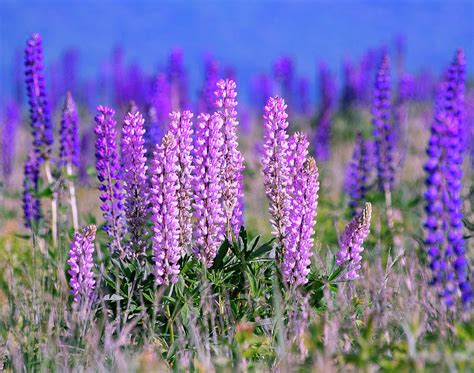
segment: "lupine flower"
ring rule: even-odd
[[[288,184],[290,172],[288,161],[288,135],[286,130],[288,126],[286,109],[286,105],[283,99],[277,96],[269,99],[265,107],[264,122],[264,135],[263,153],[261,161],[263,170],[265,192],[269,201],[269,211],[271,216],[272,234],[277,237],[284,253],[285,245],[285,239],[290,222],[289,221],[288,211],[290,206],[290,197],[288,193]]]
[[[68,164],[73,165],[77,167],[79,164],[79,150],[78,127],[78,119],[79,121],[76,105],[70,92],[67,92],[62,117],[60,131],[60,152],[59,154],[61,165],[65,166]]]
[[[121,240],[124,234],[123,219],[124,211],[123,200],[122,177],[118,159],[116,139],[116,122],[114,118],[115,110],[102,106],[97,106],[98,114],[95,118],[96,125],[95,132],[97,139],[95,144],[96,150],[96,164],[97,176],[100,183],[99,190],[101,192],[100,199],[102,202],[101,209],[106,222],[104,229],[112,238],[111,250],[118,251],[118,254],[125,257],[126,253],[121,246]]]
[[[390,98],[390,69],[388,56],[384,55],[383,59],[378,71],[375,83],[374,94],[374,104],[372,112],[373,116],[372,122],[374,127],[375,149],[376,162],[378,185],[380,191],[391,191],[393,187],[395,170],[394,159],[394,140],[392,124],[390,122],[391,105]]]
[[[16,141],[16,135],[19,122],[19,105],[14,101],[12,101],[7,104],[6,108],[5,117],[5,122],[2,133],[2,152],[1,156],[2,164],[3,176],[5,181],[8,181],[12,173],[15,155]]]
[[[94,289],[96,284],[92,270],[94,266],[93,256],[94,250],[94,242],[96,234],[96,225],[90,225],[83,228],[81,233],[76,232],[70,245],[69,258],[67,262],[69,266],[68,274],[70,275],[70,279],[69,283],[71,288],[71,292],[75,303],[90,303],[93,299]]]
[[[148,216],[148,203],[146,153],[144,145],[144,120],[142,115],[137,111],[126,116],[122,130],[122,148],[123,176],[125,195],[125,214],[127,219],[128,229],[130,236],[130,247],[133,254],[139,256],[144,255],[146,247],[146,224]]]
[[[37,158],[37,154],[34,152],[30,152],[24,166],[23,194],[22,198],[24,219],[24,223],[25,227],[30,228],[41,219],[41,207],[40,200],[34,194],[38,192],[39,170],[39,162]]]
[[[179,237],[180,231],[179,222],[178,199],[178,190],[179,186],[178,177],[178,162],[176,140],[172,133],[168,132],[163,138],[161,145],[157,145],[155,150],[151,168],[151,198],[153,230],[153,261],[155,265],[155,275],[156,281],[159,285],[173,283],[177,281],[180,269],[178,262],[181,256],[182,249],[179,245]]]
[[[175,48],[171,53],[168,60],[168,69],[167,67],[168,80],[170,83],[171,100],[171,104],[172,110],[184,110],[188,107],[187,86],[187,77],[186,72],[183,61],[183,52],[180,48]]]
[[[161,141],[162,137],[166,131],[166,126],[171,110],[170,86],[165,74],[163,73],[159,73],[155,81],[148,114],[149,116],[148,124],[146,128],[146,140],[147,148],[151,154],[154,150],[157,144]]]
[[[298,91],[299,101],[298,99],[299,106],[299,110],[302,115],[308,115],[310,112],[310,100],[309,96],[310,86],[309,79],[306,77],[304,77],[299,80],[298,85]]]
[[[298,174],[301,170],[306,160],[308,154],[309,142],[305,134],[298,132],[290,136],[288,143],[288,155],[289,181],[287,190],[290,194],[294,193],[295,189],[293,182],[297,177]]]
[[[282,270],[285,280],[291,285],[304,285],[308,280],[309,268],[311,261],[313,242],[313,238],[317,204],[319,186],[318,175],[318,170],[315,159],[311,157],[300,167],[298,162],[294,162],[298,167],[292,180],[291,193],[292,191],[291,206],[289,214],[290,226],[288,230],[288,234],[287,243],[283,255]]]
[[[74,49],[69,49],[63,54],[62,59],[63,80],[62,89],[68,91],[77,92],[77,69],[79,56],[79,52]]]
[[[275,80],[279,83],[280,87],[280,94],[288,99],[291,104],[291,99],[293,94],[294,74],[294,62],[292,58],[288,56],[281,56],[274,62],[273,69],[274,76]]]
[[[353,62],[349,60],[345,60],[343,65],[344,79],[344,86],[342,94],[342,106],[343,110],[347,110],[352,108],[356,104],[359,97],[360,86],[359,81],[359,77],[357,69],[353,63]]]
[[[359,278],[359,274],[358,272],[361,267],[361,254],[364,249],[362,245],[369,234],[372,208],[370,203],[366,203],[364,208],[361,213],[354,217],[350,223],[346,227],[340,239],[339,246],[339,250],[336,256],[336,263],[340,266],[345,266],[346,270],[343,276],[344,280],[353,280]]]
[[[179,186],[178,193],[178,200],[179,222],[180,231],[179,246],[186,250],[191,247],[192,235],[192,214],[191,210],[192,190],[192,173],[193,167],[192,163],[193,139],[192,119],[193,115],[190,111],[183,111],[182,113],[178,112],[171,113],[170,131],[174,136],[177,142],[178,172],[178,182]]]
[[[217,111],[220,115],[223,121],[222,173],[221,177],[222,183],[222,198],[225,216],[229,227],[237,238],[240,229],[243,224],[243,177],[242,173],[244,168],[242,155],[238,148],[237,133],[237,128],[238,124],[236,107],[238,102],[234,99],[237,95],[235,82],[231,80],[220,80],[217,84],[218,89],[215,93],[217,97]]]
[[[88,168],[91,164],[92,152],[92,131],[84,131],[81,137],[80,142],[80,149],[79,156],[80,158],[78,174],[79,180],[82,185],[87,185],[89,182]]]
[[[263,74],[261,74],[252,79],[252,93],[253,99],[256,103],[259,108],[264,108],[268,99],[273,93],[273,84],[272,80],[270,76]]]
[[[29,105],[33,139],[33,145],[39,162],[49,158],[53,142],[53,129],[50,114],[50,109],[45,87],[45,79],[43,69],[43,58],[42,41],[40,35],[35,32],[28,41],[25,51],[25,75],[27,92]]]
[[[462,170],[463,156],[462,151],[464,92],[464,78],[465,64],[463,51],[459,50],[454,62],[450,65],[437,100],[435,119],[432,124],[430,137],[427,150],[428,159],[424,167],[427,173],[425,199],[426,220],[424,225],[426,230],[425,242],[433,276],[432,284],[437,287],[440,295],[447,306],[454,305],[457,287],[461,294],[461,299],[464,304],[468,304],[473,298],[468,276],[469,263],[465,253],[463,234],[461,188],[462,190]]]
[[[317,159],[324,161],[328,159],[330,153],[331,131],[332,118],[335,100],[335,85],[329,70],[326,65],[322,64],[320,67],[320,86],[321,106],[316,125],[314,149],[314,153]]]
[[[355,141],[352,159],[349,165],[347,176],[347,191],[350,199],[349,204],[353,217],[360,212],[361,204],[365,199],[368,188],[369,177],[372,164],[370,142],[362,137],[362,133],[358,133]]]
[[[211,56],[207,56],[205,60],[205,74],[203,86],[200,93],[199,102],[198,107],[200,112],[204,113],[208,113],[214,111],[215,107],[215,94],[214,94],[216,85],[219,78],[219,63]]]
[[[193,159],[194,171],[193,179],[195,228],[194,229],[194,245],[193,252],[207,267],[211,267],[219,247],[224,240],[225,226],[225,221],[224,212],[220,203],[221,195],[221,182],[220,177],[222,150],[223,143],[222,130],[223,122],[221,117],[218,113],[211,116],[207,114],[200,114],[198,118],[196,129],[195,151],[195,155]]]

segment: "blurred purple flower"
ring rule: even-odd
[[[321,64],[319,72],[320,90],[321,101],[320,106],[321,106],[316,124],[314,148],[314,153],[317,159],[323,161],[328,160],[330,154],[331,132],[332,117],[334,109],[335,99],[335,83],[328,68],[325,64]]]
[[[171,100],[171,108],[175,111],[184,110],[188,108],[187,77],[186,71],[184,66],[183,57],[183,51],[178,48],[172,50],[168,60],[167,75],[168,73],[168,81],[170,82]]]
[[[210,113],[214,111],[215,107],[215,89],[217,82],[219,79],[219,63],[211,56],[207,56],[205,60],[205,74],[203,86],[200,92],[199,102],[198,106],[199,112],[204,113]]]
[[[24,221],[25,227],[30,228],[41,219],[41,207],[40,200],[36,197],[36,193],[38,193],[39,169],[39,162],[37,158],[37,154],[34,152],[30,152],[24,166],[23,194],[22,198]]]
[[[1,156],[3,175],[5,182],[8,182],[12,173],[15,159],[16,141],[16,135],[20,119],[20,109],[18,105],[15,101],[11,101],[6,105],[5,112],[5,119],[2,131],[2,152]]]
[[[60,164],[64,167],[68,164],[78,167],[79,163],[79,149],[78,126],[79,118],[76,105],[70,92],[67,92],[63,110],[60,131],[60,153],[59,151]]]
[[[370,173],[373,164],[372,155],[372,149],[370,141],[364,139],[361,133],[358,133],[355,140],[354,148],[351,163],[350,161],[348,172],[346,176],[347,180],[347,192],[350,198],[349,205],[353,216],[360,213],[360,209],[362,208],[362,203],[365,199],[368,188]]]
[[[373,133],[375,140],[375,153],[377,173],[378,187],[380,191],[391,191],[393,187],[395,174],[394,153],[394,143],[393,126],[390,120],[391,107],[390,94],[390,68],[388,56],[384,55],[383,59],[378,71],[375,83],[374,92],[374,103],[372,112],[373,116],[372,122],[374,127]]]

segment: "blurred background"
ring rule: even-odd
[[[319,64],[323,62],[335,73],[339,86],[343,80],[343,61],[360,61],[369,48],[386,48],[393,54],[397,48],[404,48],[404,67],[413,74],[425,72],[440,73],[458,47],[464,48],[468,65],[474,60],[474,0],[437,0],[387,1],[383,0],[345,1],[204,1],[200,0],[178,1],[68,1],[52,0],[38,1],[0,0],[0,99],[5,100],[15,94],[18,83],[25,42],[32,32],[38,32],[43,36],[46,67],[54,68],[68,58],[73,60],[74,78],[84,82],[95,80],[110,68],[114,55],[121,54],[125,70],[137,65],[144,74],[153,74],[166,67],[170,50],[181,47],[188,78],[189,96],[196,96],[204,76],[203,61],[212,57],[220,63],[221,75],[232,74],[237,78],[241,100],[250,101],[252,85],[258,75],[271,72],[275,60],[281,56],[292,57],[294,75],[309,80],[309,100],[315,101],[318,96],[315,82]]]

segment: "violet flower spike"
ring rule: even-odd
[[[358,133],[355,141],[352,159],[349,165],[347,176],[347,192],[349,195],[349,205],[353,217],[359,213],[362,208],[361,204],[365,199],[368,188],[370,173],[372,165],[371,149],[370,142],[362,137],[362,133]]]
[[[125,195],[125,213],[130,237],[129,248],[132,255],[141,257],[145,255],[147,234],[146,225],[148,218],[148,203],[147,172],[145,142],[144,117],[137,111],[134,113],[128,113],[124,122],[122,130],[122,160],[123,176]]]
[[[127,254],[121,245],[121,241],[124,235],[124,211],[123,200],[122,177],[118,158],[116,140],[116,122],[114,118],[115,110],[102,106],[97,107],[98,114],[95,118],[96,125],[95,132],[97,139],[95,144],[96,150],[96,164],[97,176],[100,183],[99,190],[101,192],[100,199],[102,202],[101,209],[106,222],[104,229],[112,238],[111,248],[113,252],[117,252],[122,257],[126,256]]]
[[[220,176],[223,140],[222,131],[223,122],[221,116],[216,113],[211,117],[209,114],[199,114],[196,129],[195,152],[193,163],[194,167],[192,184],[194,193],[194,216],[195,220],[194,233],[194,243],[193,252],[204,264],[208,268],[212,266],[215,257],[220,246],[224,240],[225,224],[225,216],[220,202],[222,193]]]
[[[319,185],[318,179],[319,175],[315,159],[310,157],[305,163],[298,168],[292,180],[291,192],[292,190],[291,206],[289,217],[291,224],[288,233],[287,243],[283,255],[282,268],[282,272],[286,282],[292,286],[304,285],[308,280],[308,276],[310,269],[312,251],[315,220],[317,213],[317,205]]]
[[[63,167],[69,165],[78,167],[79,163],[79,145],[78,124],[79,118],[76,105],[70,92],[67,92],[62,116],[60,131],[60,154],[59,152],[60,164]]]
[[[269,210],[271,218],[270,222],[272,226],[272,234],[277,237],[281,246],[281,252],[285,251],[285,238],[290,224],[288,212],[290,205],[290,197],[288,191],[288,185],[290,173],[288,161],[288,138],[287,129],[288,125],[285,101],[277,96],[269,99],[265,107],[264,122],[264,135],[263,153],[261,161],[264,179],[265,192],[269,201]]]
[[[93,300],[94,290],[96,283],[92,269],[94,266],[93,256],[94,250],[94,242],[96,234],[96,225],[90,225],[83,228],[81,233],[76,232],[70,245],[69,258],[66,262],[69,266],[68,274],[70,275],[70,280],[69,282],[74,301],[75,303],[90,304]]]
[[[231,231],[237,238],[243,222],[243,171],[244,167],[243,162],[243,157],[238,148],[237,133],[237,128],[238,124],[236,107],[238,102],[234,99],[237,95],[235,82],[231,80],[219,80],[217,84],[218,88],[215,93],[217,97],[217,111],[220,115],[223,121],[222,173],[221,177],[223,185],[222,192],[222,201],[227,223],[226,236],[231,241]]]
[[[375,149],[376,162],[378,185],[380,191],[383,192],[391,191],[393,189],[395,169],[394,158],[394,140],[393,127],[390,121],[391,106],[390,97],[390,68],[388,56],[384,55],[382,62],[377,73],[374,91],[374,103],[372,112],[373,116],[372,122],[374,127]]]
[[[425,170],[427,174],[425,198],[426,221],[424,225],[426,230],[425,243],[433,276],[432,285],[437,287],[438,292],[448,307],[455,304],[455,297],[459,290],[462,302],[466,307],[471,304],[473,295],[469,279],[469,262],[464,248],[462,201],[461,193],[462,187],[463,139],[464,82],[465,62],[463,53],[460,49],[449,68],[437,99],[435,119],[432,124],[430,137],[427,150],[428,159],[425,165]]]
[[[163,138],[161,145],[157,145],[155,150],[151,168],[151,199],[152,211],[153,233],[152,245],[153,251],[153,260],[155,267],[155,278],[158,285],[166,285],[177,282],[180,270],[179,261],[182,253],[182,249],[179,245],[180,229],[179,225],[178,194],[179,185],[178,180],[178,162],[176,140],[172,133],[168,132]]]
[[[193,191],[192,188],[192,175],[193,167],[192,163],[193,139],[192,119],[193,115],[190,111],[183,111],[182,113],[178,112],[174,112],[170,114],[171,121],[169,127],[177,142],[178,172],[178,184],[179,182],[178,199],[179,223],[180,231],[179,246],[187,251],[191,249],[192,237],[192,219],[191,204]]]
[[[31,228],[38,223],[41,218],[41,207],[40,200],[34,195],[38,192],[39,170],[40,165],[36,153],[32,151],[28,156],[24,166],[23,194],[22,199],[24,222],[25,227]]]
[[[340,266],[345,266],[346,270],[342,278],[350,281],[359,278],[359,271],[361,267],[361,254],[364,250],[363,246],[364,240],[368,237],[370,229],[370,224],[372,208],[370,203],[366,203],[364,208],[359,215],[355,216],[346,227],[340,239],[339,246],[339,250],[336,256],[336,263]]]
[[[45,86],[42,43],[41,36],[36,33],[29,38],[25,51],[25,79],[29,106],[33,139],[33,146],[37,155],[37,159],[40,164],[45,160],[49,159],[53,142],[53,129],[50,114],[50,108]]]
[[[2,131],[2,151],[1,155],[3,176],[6,183],[8,183],[12,173],[15,159],[16,141],[16,135],[19,123],[20,123],[20,112],[19,105],[14,101],[12,101],[7,104],[5,112],[5,122]]]

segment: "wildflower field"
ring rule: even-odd
[[[473,267],[474,259],[474,88],[463,46],[446,55],[444,72],[411,73],[404,67],[404,40],[367,50],[360,59],[344,61],[340,74],[323,63],[315,66],[314,80],[297,76],[294,58],[282,55],[263,73],[252,78],[248,104],[240,103],[240,82],[233,68],[224,68],[211,54],[201,61],[186,61],[186,50],[174,49],[153,75],[125,62],[123,49],[115,49],[104,73],[87,82],[77,74],[75,51],[64,52],[59,64],[47,65],[42,51],[48,40],[37,33],[25,36],[22,56],[16,63],[15,90],[10,99],[0,103],[1,184],[0,189],[0,368],[7,371],[276,372],[474,371]],[[197,93],[188,87],[188,69],[204,72]],[[318,91],[317,105],[310,97]]]

